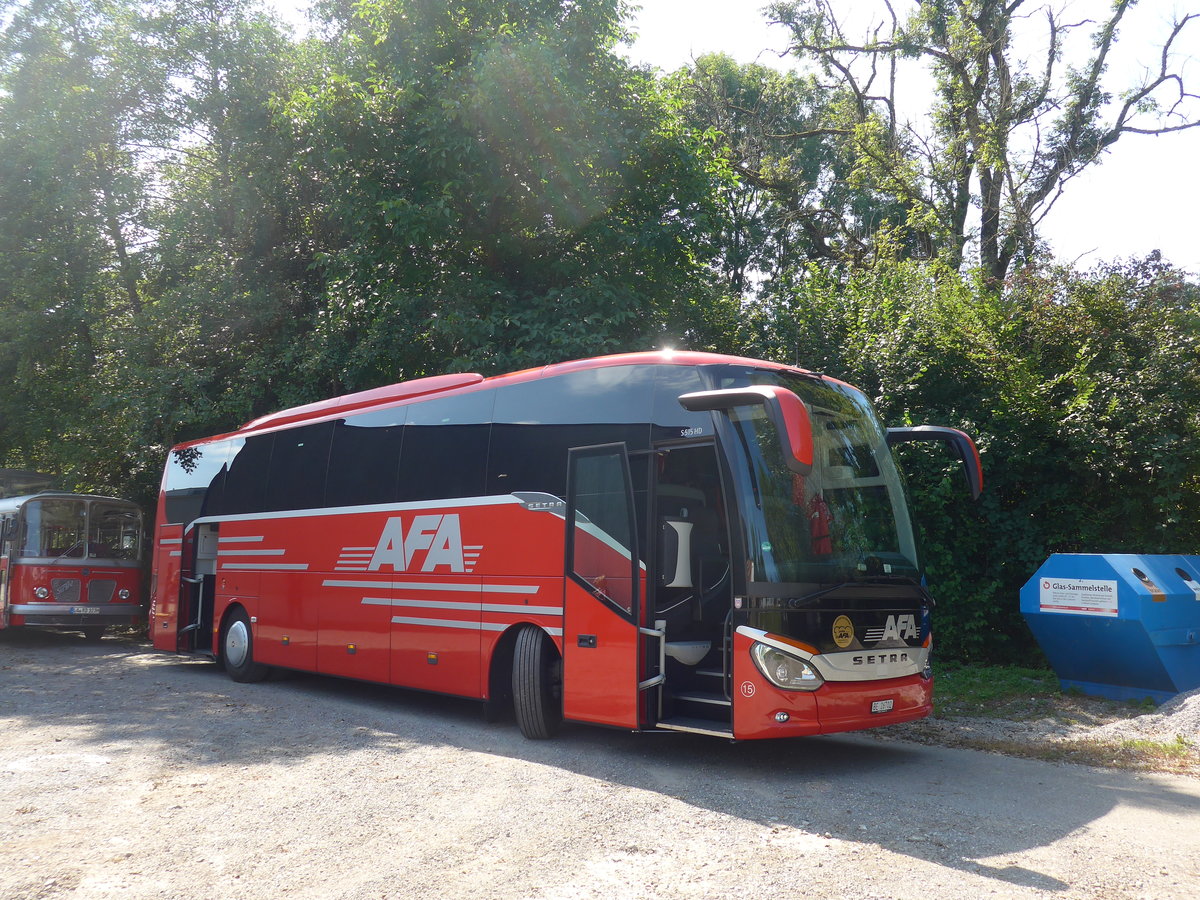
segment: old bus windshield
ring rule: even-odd
[[[761,405],[732,409],[730,418],[735,435],[731,453],[742,505],[749,582],[832,583],[863,576],[917,576],[916,550],[901,478],[870,405],[858,391],[840,383],[776,371],[728,368],[719,369],[715,387],[730,388],[756,384],[777,384],[796,392],[808,407],[814,434],[814,461],[811,473],[799,476],[787,467],[778,434]]]
[[[20,545],[20,554],[29,557],[47,557],[136,560],[141,552],[141,515],[133,504],[77,498],[47,498],[30,500],[23,508],[23,529]]]

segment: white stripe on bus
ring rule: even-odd
[[[323,587],[349,587],[373,589],[450,591],[496,593],[537,594],[541,587],[537,585],[508,585],[436,582],[402,582],[379,580],[364,581],[327,579],[322,582]]]
[[[365,605],[377,605],[408,608],[421,608],[470,611],[480,612],[483,604],[476,602],[440,601],[422,601],[416,600],[364,597],[361,602]]]
[[[363,597],[361,602],[365,605],[376,605],[409,608],[419,608],[481,611],[487,613],[540,615],[559,616],[563,615],[563,607],[510,605],[506,604],[493,604],[473,602],[421,600],[402,598]]]
[[[353,506],[320,508],[222,516],[208,516],[197,519],[186,525],[185,531],[189,531],[199,525],[229,522],[249,522],[301,518],[317,518],[325,516],[359,515],[422,510],[444,510],[451,512],[458,509],[504,505],[521,505],[523,501],[511,495],[497,495],[483,497]]]
[[[407,625],[418,625],[436,628],[440,627],[457,629],[489,631],[503,631],[513,626],[509,624],[482,622],[484,623],[456,620],[431,619],[396,616],[391,619],[392,624]],[[558,636],[563,635],[563,630],[559,628],[544,628],[549,635]]]
[[[308,571],[308,564],[290,563],[222,563],[219,567],[223,570],[250,571]]]

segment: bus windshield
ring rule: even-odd
[[[72,497],[36,499],[29,501],[23,508],[23,531],[20,543],[20,554],[27,557],[78,559],[105,559],[138,560],[141,548],[141,516],[136,505]]]
[[[731,451],[734,474],[739,486],[747,550],[747,581],[755,582],[830,584],[863,577],[890,576],[918,577],[916,548],[901,479],[887,445],[884,432],[865,397],[855,389],[837,382],[776,371],[727,367],[718,371],[716,387],[729,388],[766,384],[781,385],[796,393],[808,407],[813,430],[814,456],[812,471],[802,476],[787,468],[777,432],[762,406],[737,407],[729,412],[735,438]]]

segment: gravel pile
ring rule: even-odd
[[[1194,746],[1200,746],[1200,688],[1177,696],[1153,712],[1132,718],[1113,722],[1076,734],[1068,735],[1067,740],[1099,740],[1104,741],[1147,740],[1168,742],[1180,739]]]

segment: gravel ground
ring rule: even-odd
[[[1184,741],[1194,747],[1200,745],[1200,688],[1177,696],[1154,712],[1127,719],[1122,719],[1087,730],[1082,736],[1072,736],[1076,739],[1111,740]]]
[[[1006,704],[1005,716],[994,718],[958,715],[929,719],[881,730],[877,736],[889,740],[904,740],[950,747],[964,747],[1032,758],[1069,761],[1145,771],[1157,771],[1200,776],[1200,689],[1179,695],[1151,712],[1120,703],[1076,695],[1032,698],[1026,709],[1019,704]]]
[[[236,685],[206,662],[156,653],[143,643],[111,638],[90,646],[74,636],[0,633],[0,899],[15,900],[366,898],[377,900],[430,897],[552,900],[803,896],[812,898],[956,900],[964,896],[1121,900],[1200,897],[1200,778],[1062,765],[910,742],[909,725],[879,735],[733,744],[690,735],[640,735],[572,725],[554,742],[526,742],[512,723],[483,724],[478,704],[315,676],[294,676],[281,683]],[[1178,723],[1196,709],[1192,699],[1154,714]],[[959,728],[1003,728],[975,719]]]

